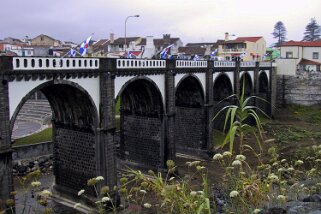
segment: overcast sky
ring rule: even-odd
[[[127,36],[153,36],[157,38],[168,32],[173,37],[180,37],[184,44],[191,42],[214,42],[218,39],[223,39],[225,31],[238,36],[263,36],[269,45],[274,42],[272,35],[274,25],[278,20],[283,22],[288,32],[287,36],[288,40],[301,40],[306,26],[311,17],[315,17],[318,23],[321,24],[321,0],[268,0],[264,1],[258,0],[1,0],[0,25],[0,39],[7,37],[23,38],[27,36],[32,38],[42,33],[63,41],[69,41],[80,42],[93,32],[95,40],[108,37],[111,32],[115,33],[115,37],[124,37],[124,19],[130,15],[140,14],[140,18],[130,18],[127,23]]]

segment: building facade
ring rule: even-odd
[[[260,36],[256,37],[239,37],[234,40],[229,40],[228,35],[228,33],[226,33],[225,40],[222,44],[219,45],[219,56],[228,61],[235,61],[239,60],[246,61],[262,61],[266,52],[266,42],[264,38]]]

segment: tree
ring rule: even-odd
[[[277,39],[277,44],[276,42],[274,46],[279,46],[286,40],[286,36],[287,32],[285,27],[282,21],[278,21],[274,26],[274,30],[272,34],[274,36],[272,37]]]
[[[321,30],[320,25],[318,25],[315,18],[311,18],[309,23],[308,24],[305,29],[304,35],[305,35],[302,41],[315,41],[319,39],[320,39]]]

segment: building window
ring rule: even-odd
[[[317,65],[316,67],[316,71],[320,72],[320,65]]]
[[[43,41],[45,39],[42,37],[40,37],[40,40]]]
[[[286,52],[286,58],[293,58],[293,52]]]
[[[315,59],[319,59],[319,52],[313,52],[313,54],[312,58]]]

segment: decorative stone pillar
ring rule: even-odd
[[[111,188],[117,184],[116,168],[116,164],[115,143],[114,139],[116,127],[115,126],[115,100],[114,95],[115,85],[115,76],[114,74],[116,66],[116,59],[100,59],[100,104],[99,108],[100,114],[100,127],[98,131],[98,135],[99,139],[96,159],[97,161],[97,168],[98,174],[103,176],[105,178],[104,183]]]
[[[10,130],[9,105],[9,94],[8,87],[9,83],[6,77],[5,73],[12,70],[12,57],[0,57],[0,208],[5,208],[5,200],[11,198],[10,194],[13,190],[12,164],[12,152]]]
[[[175,98],[175,74],[176,76],[175,67],[176,61],[174,60],[167,60],[166,63],[165,84],[165,112],[164,116],[165,146],[165,156],[166,156],[165,160],[174,160],[175,162],[176,157],[175,136],[175,117],[176,113]]]
[[[213,79],[214,65],[214,61],[208,61],[208,68],[206,72],[206,86],[205,107],[205,115],[206,121],[205,134],[206,148],[203,149],[205,149],[209,152],[211,152],[213,148],[213,129],[212,120],[214,116],[213,103]]]

